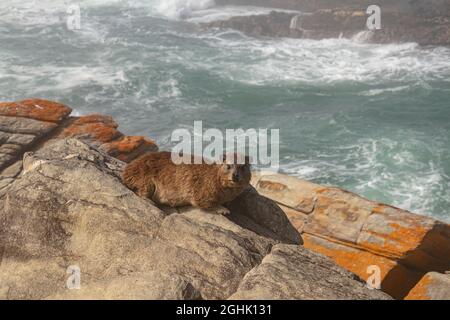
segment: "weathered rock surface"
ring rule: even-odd
[[[432,271],[443,272],[450,269],[450,225],[396,208],[373,202],[341,189],[325,187],[283,175],[274,174],[262,175],[254,174],[252,183],[259,194],[277,202],[302,236],[305,247],[328,256],[340,265],[365,279],[369,278],[368,267],[374,265],[380,267],[382,282],[382,289],[397,298],[404,298],[425,273]]]
[[[157,232],[165,214],[145,200],[137,197],[121,184],[115,173],[123,165],[119,161],[92,150],[88,145],[76,140],[59,140],[45,146],[35,153],[29,153],[24,156],[22,174],[12,182],[5,195],[0,198],[0,242],[1,248],[0,283],[8,288],[6,298],[45,298],[65,286],[66,270],[70,265],[78,265],[81,269],[86,282],[118,276],[121,269],[133,270],[131,260],[140,256],[148,243]]]
[[[275,245],[270,254],[265,257],[261,264],[246,274],[237,291],[229,299],[284,299],[313,300],[324,299],[328,300],[361,299],[392,299],[388,295],[377,290],[368,290],[365,283],[356,278],[354,274],[339,267],[330,259],[326,258],[300,246],[288,245]]]
[[[79,290],[62,290],[57,294],[47,297],[48,300],[110,300],[197,300],[201,299],[200,292],[193,287],[186,279],[177,275],[151,271],[147,273],[134,273],[130,275],[125,274],[114,278],[101,281],[93,282],[87,285],[83,285]]]
[[[180,214],[173,214],[165,219],[157,235],[157,239],[148,249],[148,253],[151,258],[141,262],[143,266],[151,270],[155,269],[164,270],[172,274],[179,274],[189,279],[194,286],[199,289],[204,299],[225,299],[234,292],[243,276],[254,267],[259,264],[275,242],[271,239],[262,237],[233,223],[223,216],[205,213],[195,209],[190,209]]]
[[[320,1],[297,1],[281,0],[265,1],[245,1],[238,4],[246,4],[259,5],[285,9],[301,10],[303,14],[286,12],[273,12],[267,15],[261,15],[233,17],[228,20],[211,22],[202,25],[207,28],[230,28],[239,30],[251,36],[286,37],[315,39],[336,38],[340,37],[349,38],[355,37],[359,40],[376,43],[409,42],[416,42],[422,45],[450,45],[450,0],[420,1],[382,1],[377,3],[381,8],[381,18],[382,26],[380,30],[368,31],[366,25],[368,17],[366,10],[373,2],[362,0],[347,1],[339,2],[326,0]],[[231,1],[223,0],[218,4],[227,4]]]
[[[30,99],[17,102],[10,102],[0,103],[0,115],[4,116],[17,117],[22,117],[41,121],[58,123],[68,117],[71,112],[70,108],[64,105],[55,102],[39,99]]]
[[[8,103],[0,103],[0,170],[1,170],[12,164],[19,157],[34,144],[56,129],[61,122],[70,114],[71,109],[61,104],[37,99]],[[3,185],[0,178],[0,190]]]
[[[364,279],[368,278],[368,266],[380,267],[383,291],[397,298],[430,299],[446,297],[448,286],[444,273],[450,269],[450,225],[368,200],[340,189],[325,187],[283,175],[253,174],[252,187],[228,205],[232,213],[227,217],[206,213],[196,209],[175,210],[155,207],[150,201],[138,197],[121,184],[119,176],[125,163],[110,156],[127,161],[157,148],[151,140],[141,137],[127,137],[117,130],[117,124],[109,117],[98,115],[70,118],[67,106],[37,99],[0,105],[0,213],[0,298],[16,299],[225,299],[229,297],[311,299],[333,298],[344,299],[371,299],[386,298],[379,292],[366,289],[348,273],[337,267],[335,263]],[[66,284],[68,278],[67,269],[72,266],[79,267],[81,272],[81,290],[68,290]],[[315,278],[315,270],[336,275],[323,282]],[[321,253],[331,258],[333,262],[313,252]],[[315,288],[308,293],[306,287]],[[302,244],[311,251],[298,246]]]
[[[223,216],[210,214],[197,209],[187,209],[172,213],[159,210],[148,200],[140,198],[125,187],[117,176],[124,164],[76,139],[56,140],[48,141],[38,151],[24,154],[22,172],[11,184],[4,196],[0,198],[0,238],[1,250],[0,281],[2,298],[13,299],[180,299],[225,299],[233,294],[246,274],[261,262],[279,240],[262,236],[242,227]],[[76,291],[65,288],[67,280],[67,268],[71,266],[77,266],[81,272],[81,289]],[[367,288],[365,297],[361,292],[362,283],[343,281],[340,285],[346,288],[348,298],[374,298]],[[289,282],[297,282],[296,265],[291,265]],[[333,270],[337,268],[330,262],[321,268]],[[287,290],[283,295],[288,296],[293,293]],[[318,255],[310,252],[309,257]]]
[[[430,272],[423,277],[420,281],[409,293],[405,298],[407,300],[450,300],[450,273],[444,274],[434,272]]]

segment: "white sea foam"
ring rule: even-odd
[[[172,19],[183,19],[192,17],[193,13],[196,11],[207,9],[212,7],[216,4],[214,0],[166,0],[162,1],[156,1],[155,6],[156,11],[162,15]]]
[[[270,40],[248,39],[240,39],[211,39],[211,45],[224,48],[223,59],[218,62],[224,66],[222,75],[251,84],[260,85],[290,81],[308,83],[327,84],[337,82],[349,81],[369,83],[373,86],[386,83],[391,80],[398,82],[411,80],[416,81],[423,81],[450,78],[450,49],[420,48],[414,43],[383,45],[366,44],[347,39],[329,39],[320,41],[301,39],[284,39]],[[240,62],[228,58],[237,54],[247,58]],[[368,94],[377,94],[377,92],[369,92]]]

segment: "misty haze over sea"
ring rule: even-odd
[[[175,128],[191,128],[195,120],[203,120],[204,127],[225,128],[257,128],[280,129],[280,153],[283,172],[322,184],[339,186],[374,200],[449,221],[450,193],[450,49],[443,47],[420,47],[413,43],[383,45],[367,44],[355,39],[302,40],[296,39],[259,39],[248,37],[236,31],[201,30],[196,23],[240,15],[267,13],[270,9],[251,7],[217,7],[212,0],[187,1],[175,0],[79,0],[82,15],[81,30],[71,31],[66,28],[66,12],[69,1],[51,0],[29,1],[3,0],[0,4],[0,102],[36,97],[60,101],[72,107],[77,114],[101,113],[113,116],[124,133],[152,137],[164,150],[170,147],[170,135]]]

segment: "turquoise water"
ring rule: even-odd
[[[334,39],[319,41],[284,39],[254,39],[233,31],[203,31],[195,23],[232,15],[268,12],[264,9],[231,7],[217,8],[209,0],[199,1],[125,1],[99,0],[81,1],[81,30],[71,31],[66,28],[68,1],[28,1],[4,0],[0,5],[0,101],[7,101],[33,97],[40,97],[62,101],[74,108],[76,115],[98,112],[114,116],[124,133],[151,136],[164,148],[170,148],[170,135],[175,128],[191,128],[195,120],[203,120],[205,127],[224,128],[279,128],[282,171],[322,184],[339,186],[373,199],[450,222],[450,49],[435,47],[420,48],[415,44],[371,45],[354,40]]]

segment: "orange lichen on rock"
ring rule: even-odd
[[[377,265],[380,269],[382,281],[388,273],[395,267],[397,266],[397,262],[382,256],[375,255],[369,252],[356,248],[337,243],[307,234],[302,234],[304,245],[307,248],[325,255],[333,259],[336,263],[359,276],[361,279],[365,280],[369,277],[368,268],[370,266]]]
[[[408,294],[405,298],[405,300],[450,300],[450,274],[442,274],[435,272],[430,272],[423,277],[417,284]]]
[[[316,191],[314,196],[317,200],[314,212],[310,216],[305,226],[304,232],[312,234],[333,238],[339,241],[348,243],[355,246],[361,230],[368,217],[370,216],[373,205],[370,201],[349,192],[336,188],[323,188]]]
[[[133,160],[137,157],[145,153],[158,151],[158,147],[154,141],[144,137],[140,136],[124,136],[124,137],[101,146],[108,154],[117,158],[122,161],[129,162]]]
[[[420,281],[409,293],[405,298],[405,300],[430,300],[430,298],[428,295],[428,288],[432,283],[433,282],[431,277],[429,276],[431,275],[426,274]]]
[[[110,155],[125,162],[129,162],[141,155],[148,152],[153,152],[158,150],[156,143],[150,139],[140,136],[124,136],[118,129],[118,125],[111,117],[97,114],[94,114],[71,119],[73,120],[63,129],[59,136],[63,138],[71,137],[83,140],[97,146]]]
[[[363,279],[368,279],[367,268],[372,265],[380,267],[382,289],[396,298],[403,299],[427,272],[432,271],[442,272],[450,269],[450,225],[435,220],[425,216],[418,215],[396,208],[369,200],[347,191],[338,188],[324,187],[283,175],[274,174],[272,175],[257,175],[251,182],[260,194],[277,202],[292,224],[303,237],[305,247],[328,256],[341,266],[355,273]],[[298,206],[302,203],[308,203],[313,210],[306,215],[304,211],[305,205]]]
[[[372,267],[379,268],[380,284],[383,291],[398,299],[402,299],[408,292],[410,288],[414,286],[423,274],[405,266],[395,260],[357,248],[334,242],[330,239],[324,239],[303,233],[304,246],[309,249],[325,255],[334,260],[337,264],[354,273],[364,280],[368,280],[369,276],[374,275]]]
[[[118,125],[111,117],[102,115],[95,114],[77,118],[63,130],[60,136],[65,138],[70,137],[89,141],[99,145],[105,143],[110,142],[123,136],[117,129]]]
[[[70,114],[72,110],[68,107],[62,104],[55,102],[39,99],[30,99],[17,102],[10,102],[0,103],[0,115],[5,116],[20,117],[29,118],[42,121],[53,122],[59,122],[66,118]]]
[[[357,242],[360,246],[393,258],[402,258],[409,252],[418,248],[422,243],[424,239],[433,228],[435,224],[435,220],[426,217],[413,214],[400,209],[384,205],[378,205],[372,210],[372,214],[368,218],[362,230],[359,238]]]

